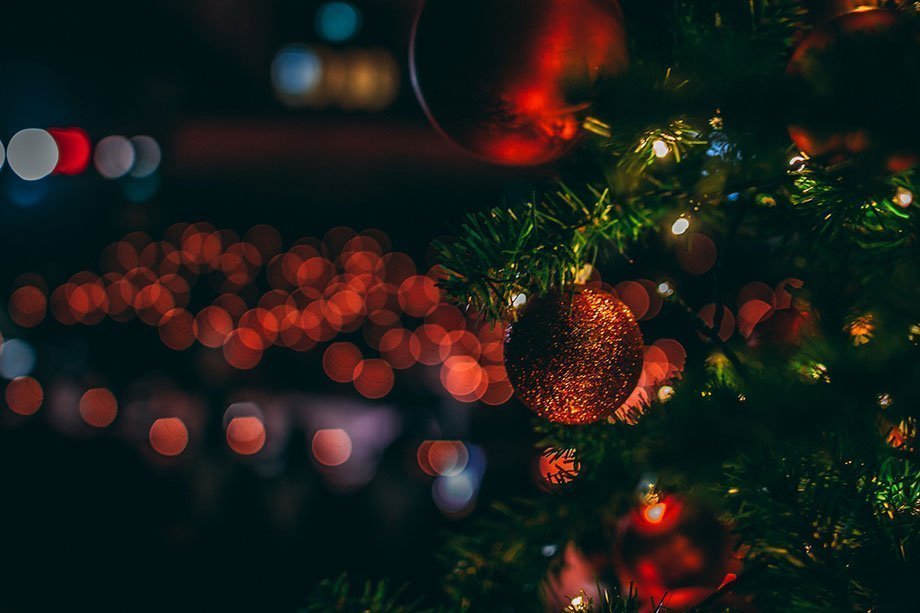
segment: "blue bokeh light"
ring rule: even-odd
[[[335,1],[322,5],[317,13],[316,26],[319,35],[329,42],[343,42],[355,37],[361,25],[361,16],[357,8],[347,2]]]
[[[282,95],[295,96],[301,96],[312,91],[319,85],[322,75],[322,63],[318,55],[310,48],[300,45],[290,45],[281,50],[276,56],[272,64],[272,81],[277,91]]]

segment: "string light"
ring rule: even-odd
[[[788,164],[792,172],[802,172],[805,168],[808,158],[806,154],[802,153],[793,156],[789,159]]]
[[[666,157],[670,154],[670,147],[664,140],[658,139],[652,143],[652,150],[654,154],[658,159],[662,159]]]
[[[678,236],[684,234],[688,230],[690,226],[690,222],[688,218],[682,216],[673,222],[671,229],[672,234]]]
[[[894,201],[899,207],[904,208],[910,207],[914,200],[913,192],[903,187],[899,187],[896,192]]]
[[[662,402],[666,402],[672,398],[675,392],[672,386],[665,385],[660,388],[658,392],[658,399]]]
[[[854,346],[859,346],[867,343],[872,339],[874,330],[874,319],[873,314],[869,313],[864,315],[860,316],[855,319],[848,325],[847,329],[853,340]]]
[[[911,343],[916,344],[920,343],[920,324],[914,324],[909,327],[908,333],[908,339]]]
[[[877,400],[879,407],[883,409],[883,410],[889,408],[892,404],[892,396],[888,393],[883,393],[878,395]]]
[[[665,297],[671,297],[674,293],[674,289],[669,283],[665,281],[660,283],[657,287],[657,291],[660,296]]]

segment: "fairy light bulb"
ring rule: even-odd
[[[914,196],[912,191],[900,186],[896,191],[894,200],[897,205],[902,208],[906,208],[910,207],[914,200]]]
[[[658,159],[662,159],[666,157],[670,154],[670,147],[665,141],[660,139],[656,139],[652,144],[652,150],[654,154]]]
[[[660,388],[657,395],[660,402],[666,402],[672,398],[674,394],[674,390],[672,386],[665,385]]]
[[[791,171],[796,172],[800,172],[804,170],[806,164],[807,158],[803,152],[790,158],[788,164]]]
[[[674,221],[671,227],[671,231],[675,236],[679,236],[683,234],[688,230],[690,226],[690,222],[688,218],[684,217],[681,217]]]

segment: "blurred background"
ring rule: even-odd
[[[100,0],[92,3],[18,2],[3,6],[0,75],[2,293],[0,367],[6,404],[0,412],[0,525],[4,548],[0,610],[25,611],[64,607],[130,610],[221,609],[296,610],[317,580],[345,572],[433,589],[443,569],[436,562],[438,536],[459,529],[492,499],[536,492],[541,483],[526,410],[513,401],[501,364],[500,332],[478,327],[439,302],[429,244],[457,226],[465,213],[528,194],[540,171],[510,170],[477,162],[442,140],[428,124],[411,90],[406,57],[417,1],[209,0]]]

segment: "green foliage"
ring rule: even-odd
[[[423,609],[413,603],[403,604],[405,588],[392,590],[385,581],[377,582],[366,581],[363,585],[356,588],[345,574],[334,580],[323,580],[317,585],[306,606],[301,609],[301,613],[325,613],[333,611],[347,613],[424,613]]]
[[[540,201],[513,208],[493,209],[486,213],[469,215],[456,242],[436,244],[441,264],[449,277],[441,283],[450,297],[459,304],[483,315],[493,322],[513,319],[512,301],[520,294],[544,293],[552,288],[570,286],[586,264],[594,263],[602,249],[624,245],[637,239],[641,230],[651,222],[642,211],[620,206],[611,200],[609,190],[599,191],[589,187],[590,201],[563,187],[557,193],[547,195]]]

